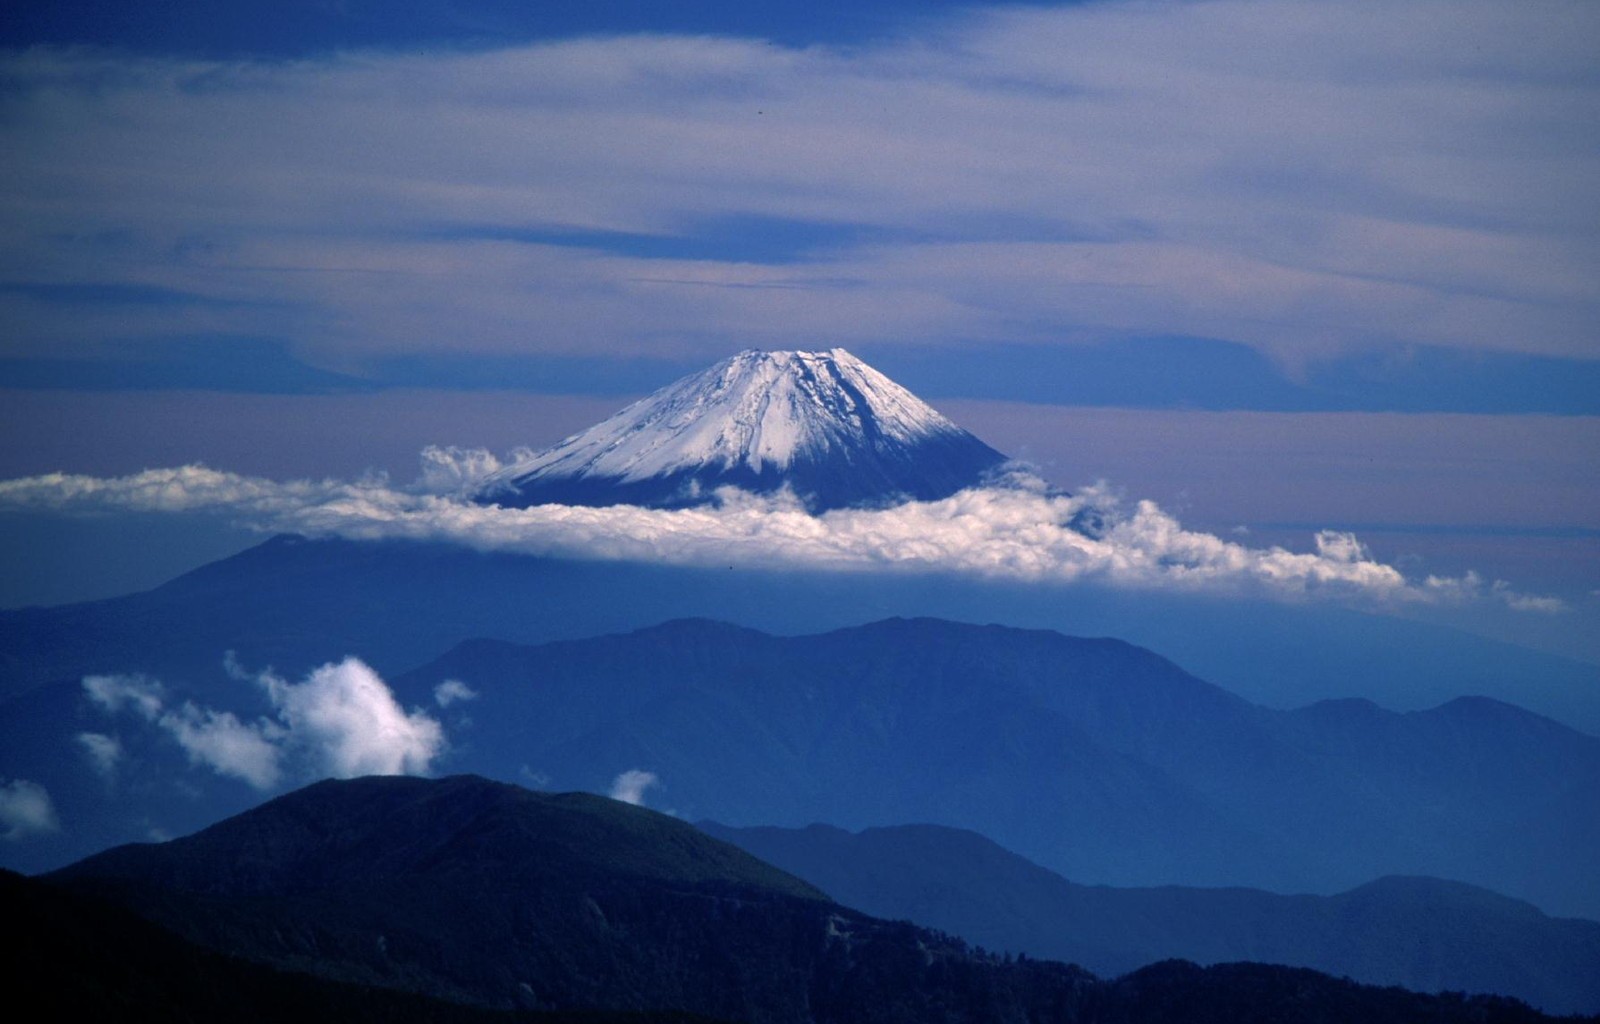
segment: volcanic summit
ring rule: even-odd
[[[517,507],[551,503],[597,506],[627,504],[661,507],[685,507],[713,501],[716,490],[729,486],[761,495],[789,490],[813,513],[843,507],[880,507],[906,500],[935,500],[976,484],[1007,458],[850,353],[839,348],[821,352],[747,350],[665,387],[603,421],[487,478],[479,500]]]

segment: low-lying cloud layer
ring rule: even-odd
[[[489,452],[433,448],[424,453],[425,476],[408,488],[380,479],[276,482],[192,465],[111,478],[55,474],[0,482],[0,509],[124,510],[219,513],[259,530],[362,540],[403,539],[461,544],[476,549],[570,558],[833,571],[945,572],[999,579],[1203,592],[1264,594],[1288,598],[1323,597],[1384,603],[1495,600],[1519,610],[1555,611],[1560,601],[1517,593],[1502,581],[1487,582],[1475,576],[1407,578],[1399,569],[1375,560],[1356,537],[1332,530],[1313,535],[1314,551],[1260,548],[1191,529],[1152,501],[1126,502],[1102,484],[1063,495],[1020,468],[1002,481],[931,502],[911,502],[884,509],[845,509],[812,516],[794,502],[725,490],[719,505],[675,511],[626,506],[599,508],[547,505],[515,510],[469,500],[473,482],[500,464]],[[228,723],[206,721],[207,729],[224,730]]]
[[[141,676],[101,675],[85,677],[81,684],[92,701],[111,715],[130,713],[163,731],[185,751],[192,763],[244,781],[258,790],[268,790],[293,777],[424,774],[445,745],[440,723],[420,711],[404,712],[380,677],[354,657],[318,668],[299,684],[290,683],[269,671],[250,675],[229,660],[229,674],[259,686],[271,703],[275,715],[245,722],[233,713],[202,707],[191,701],[174,702],[162,683]],[[98,772],[109,776],[121,755],[121,745],[111,736],[85,732],[77,737]]]

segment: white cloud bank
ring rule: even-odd
[[[500,464],[489,453],[430,448],[424,459],[433,468],[412,488],[394,487],[384,479],[275,482],[194,465],[111,478],[56,474],[0,482],[0,509],[115,509],[222,513],[260,530],[361,540],[404,539],[461,544],[479,550],[586,559],[835,571],[943,572],[1021,581],[1096,583],[1124,588],[1270,595],[1285,598],[1323,597],[1379,603],[1493,600],[1522,611],[1558,611],[1560,601],[1517,593],[1504,583],[1474,576],[1408,579],[1398,568],[1376,561],[1353,535],[1329,530],[1313,536],[1313,552],[1254,546],[1191,529],[1152,501],[1125,502],[1101,484],[1066,496],[1020,470],[995,485],[962,491],[946,499],[870,510],[848,509],[813,515],[791,502],[725,490],[720,505],[674,511],[624,506],[599,508],[547,505],[518,510],[476,504],[462,497],[476,479]],[[1087,517],[1100,525],[1080,530]]]
[[[25,779],[0,781],[0,839],[15,841],[35,835],[51,833],[59,830],[59,822],[51,797],[43,786]]]
[[[423,774],[445,745],[440,723],[420,711],[404,712],[380,676],[354,657],[315,669],[304,681],[294,685],[267,671],[251,676],[229,661],[230,674],[259,684],[271,702],[275,717],[246,722],[229,712],[200,707],[188,700],[174,706],[163,684],[140,676],[102,675],[85,677],[81,683],[91,700],[113,715],[127,710],[167,733],[185,751],[192,763],[243,781],[260,790],[272,789],[290,775],[304,777]],[[84,733],[78,740],[98,762],[105,757],[107,737]]]

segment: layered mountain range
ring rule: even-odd
[[[1600,785],[1600,740],[1499,701],[1464,697],[1424,712],[1394,713],[1366,701],[1327,701],[1289,712],[1252,704],[1143,649],[1116,641],[927,619],[893,620],[811,636],[785,637],[703,620],[684,620],[635,632],[530,646],[491,640],[466,641],[419,669],[389,677],[404,707],[432,707],[448,742],[440,767],[508,779],[547,778],[554,787],[605,791],[619,772],[644,769],[662,779],[660,799],[683,814],[741,825],[803,826],[820,820],[851,829],[919,821],[975,830],[1074,880],[1121,885],[1246,885],[1286,891],[1337,892],[1386,875],[1428,875],[1475,883],[1561,914],[1600,917],[1593,862],[1600,857],[1600,823],[1591,810]],[[45,868],[156,827],[186,830],[247,806],[252,792],[236,780],[208,777],[166,733],[96,705],[76,675],[23,690],[0,706],[0,772],[43,784],[72,828],[9,845],[6,853]],[[237,648],[223,636],[177,636],[195,645],[191,655],[150,643],[145,656],[192,658],[205,675],[178,677],[124,654],[80,670],[160,673],[172,701],[252,720],[267,710],[263,691],[224,672],[217,652]],[[320,564],[290,589],[308,595],[282,620],[248,619],[253,629],[276,631],[315,616],[321,595],[301,589],[328,569]],[[123,755],[112,778],[100,774],[78,737],[87,732],[113,737]],[[479,694],[470,705],[438,710],[434,690],[453,679]],[[557,589],[581,569],[536,566]],[[177,778],[193,791],[183,802],[164,798]],[[224,606],[231,589],[210,592],[204,607]],[[499,563],[488,559],[471,579],[490,580]],[[385,609],[379,588],[372,593],[374,614]],[[381,547],[364,553],[386,566]]]
[[[1531,905],[1477,887],[1432,878],[1389,876],[1332,896],[1285,895],[1253,889],[1168,886],[1131,888],[1080,885],[1019,857],[975,832],[930,825],[883,827],[851,832],[831,826],[733,828],[703,821],[698,827],[818,886],[840,901],[877,916],[914,921],[955,934],[979,946],[1079,964],[1102,976],[1115,976],[1161,960],[1179,958],[1205,963],[1251,961],[1308,967],[1371,984],[1397,985],[1417,991],[1487,991],[1516,996],[1550,1012],[1578,1013],[1600,1011],[1600,922],[1547,916]]]
[[[620,770],[643,769],[660,776],[663,802],[682,814],[740,825],[830,823],[850,828],[923,821],[972,829],[1070,878],[1116,885],[1251,885],[1286,891],[1340,891],[1388,874],[1429,875],[1472,882],[1566,913],[1597,914],[1600,825],[1591,800],[1600,789],[1600,740],[1492,699],[1462,698],[1428,711],[1398,715],[1365,701],[1328,701],[1290,712],[1263,708],[1199,679],[1158,655],[1119,641],[926,619],[896,619],[817,635],[782,637],[714,622],[687,619],[623,635],[534,646],[472,640],[393,684],[406,701],[420,702],[444,680],[459,680],[483,694],[455,740],[452,766],[505,778],[530,770],[558,788],[603,789]]]

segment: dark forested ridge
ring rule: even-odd
[[[302,999],[333,1013],[350,991],[318,984],[368,985],[488,1008],[678,1011],[749,1022],[993,1022],[1340,1021],[1530,1022],[1549,1019],[1519,1003],[1500,999],[1428,996],[1363,986],[1307,971],[1251,965],[1159,964],[1110,983],[1062,963],[994,956],[915,925],[878,920],[832,903],[811,887],[672,818],[594,796],[537,794],[470,776],[433,781],[391,778],[318,783],[183,840],[113,849],[53,876],[50,887],[14,879],[8,902],[29,906],[39,929],[99,952],[54,958],[55,967],[25,985],[71,986],[77,973],[112,998],[170,1008],[193,998],[204,1011],[214,983],[269,1017]],[[236,955],[276,969],[315,973],[263,989],[249,967],[206,957]],[[107,928],[98,901],[106,898],[184,937],[149,939],[148,924],[124,916]],[[392,1019],[476,1020],[410,1003]],[[170,988],[137,980],[167,964],[194,983]],[[138,945],[156,965],[118,960],[121,942]]]
[[[961,942],[905,924],[880,921],[834,904],[805,884],[671,817],[586,794],[545,795],[469,776],[435,781],[389,778],[320,783],[177,842],[116,848],[53,876],[80,890],[113,899],[200,944],[276,966],[500,1008],[678,1009],[750,1021],[1011,1019],[1045,996],[1057,998],[1092,980],[1082,971],[1050,963],[1019,972],[992,958],[974,956]],[[949,1019],[939,1007],[946,999],[971,1009]],[[1021,976],[1050,981],[1018,986]]]
[[[675,1012],[633,1013],[598,1011],[497,1011],[396,990],[350,984],[252,963],[196,945],[107,901],[0,870],[0,900],[12,949],[0,962],[0,977],[13,1000],[25,1001],[29,1020],[75,1022],[228,1021],[232,1024],[275,1024],[291,1020],[307,1024],[671,1024],[715,1024],[708,1019]]]

